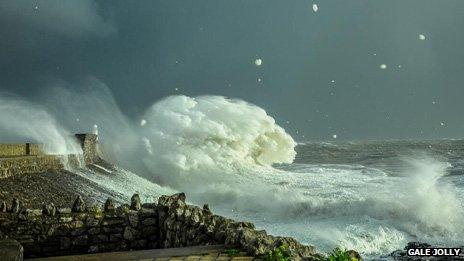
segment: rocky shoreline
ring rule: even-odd
[[[114,201],[110,199],[106,201],[102,210],[98,205],[88,206],[80,196],[75,200],[72,208],[58,208],[53,204],[46,204],[40,209],[32,209],[24,208],[19,200],[15,199],[10,207],[4,204],[0,212],[0,238],[17,240],[24,248],[24,257],[31,257],[50,256],[144,249],[180,247],[206,245],[216,245],[223,244],[240,249],[252,256],[263,256],[284,247],[285,254],[292,260],[325,260],[324,256],[317,253],[313,247],[301,244],[293,238],[268,235],[265,230],[256,230],[252,223],[235,221],[212,213],[207,205],[200,207],[187,204],[185,194],[180,193],[170,196],[161,196],[156,203],[142,203],[136,193],[132,198],[130,204],[124,204],[117,207]]]
[[[32,213],[40,213],[45,216],[49,215],[53,210],[45,210],[46,208],[38,210],[33,208],[43,208],[43,206],[67,206],[77,198],[91,208],[102,204],[101,196],[110,194],[112,192],[104,191],[95,184],[86,179],[68,171],[63,170],[53,172],[29,174],[0,179],[0,215],[3,219],[14,207],[18,218],[22,215],[23,219]],[[298,242],[291,238],[268,236],[265,231],[251,232],[255,229],[252,223],[241,222],[240,228],[244,231],[239,235],[232,230],[227,231],[224,235],[223,242],[232,243],[236,243],[245,240],[246,236],[254,235],[258,239],[258,245],[250,249],[249,242],[243,244],[243,248],[248,250],[254,255],[259,255],[273,248],[268,245],[277,240],[282,243],[292,246],[301,246]],[[408,248],[426,248],[431,246],[425,243],[410,242],[404,249],[395,251],[388,255],[380,257],[384,260],[464,260],[464,256],[463,252],[459,257],[412,257],[407,255]],[[179,194],[176,199],[169,197],[163,197],[159,198],[158,205],[163,205],[167,207],[174,205],[178,208],[199,208],[185,204],[185,195]],[[315,253],[314,248],[301,252],[311,256],[312,260],[321,260],[322,256]],[[162,247],[183,246],[179,242],[171,245],[167,244]],[[205,209],[201,209],[200,213],[210,213],[209,209],[206,205]],[[169,223],[164,229],[167,231],[176,225]],[[115,209],[127,209],[128,205],[122,205]],[[143,208],[146,208],[154,203],[145,203]],[[90,193],[85,193],[85,188],[89,189]],[[60,215],[60,211],[55,207],[55,211]],[[65,208],[63,213],[67,213],[70,211]],[[233,220],[222,218],[230,222],[234,222]],[[359,256],[357,253],[353,252],[353,256]],[[0,224],[4,224],[4,220],[0,220]],[[95,191],[102,194],[95,195]],[[110,206],[115,204],[113,200]],[[177,233],[174,229],[171,233]],[[83,192],[81,197],[79,191]],[[132,201],[132,205],[137,204]],[[0,225],[0,231],[3,225]],[[9,202],[17,202],[13,204]],[[84,207],[83,211],[87,211]],[[271,246],[275,247],[279,244]]]

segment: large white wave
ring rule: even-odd
[[[200,175],[211,180],[218,180],[215,176],[230,172],[237,173],[244,169],[253,168],[269,167],[275,163],[291,163],[296,155],[294,148],[296,144],[290,136],[275,121],[266,111],[256,106],[240,100],[234,100],[219,96],[204,96],[193,98],[185,96],[171,96],[156,103],[147,110],[143,120],[145,124],[141,127],[141,133],[147,153],[144,161],[151,170],[163,170],[169,172],[168,180],[179,184],[193,177],[184,177],[190,175]]]
[[[188,171],[201,168],[217,167],[223,169],[234,168],[236,164],[247,165],[257,165],[269,166],[275,163],[292,163],[296,154],[294,148],[296,144],[291,137],[275,121],[271,116],[267,115],[266,111],[256,106],[240,100],[234,100],[219,96],[204,96],[193,98],[185,96],[171,96],[156,103],[148,109],[144,117],[145,123],[142,127],[145,140],[149,141],[153,149],[152,153],[162,156],[163,163],[171,164],[178,169]],[[153,162],[160,164],[160,157],[155,157]]]

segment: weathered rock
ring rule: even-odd
[[[109,241],[109,239],[107,235],[106,235],[98,234],[100,235],[96,235],[91,238],[91,242],[94,243],[105,243]]]
[[[101,212],[91,207],[87,208],[80,197],[76,200],[72,210],[68,208],[57,209],[48,205],[44,205],[41,211],[31,210],[21,210],[17,217],[24,221],[17,222],[16,214],[2,214],[2,231],[9,237],[17,238],[25,248],[27,257],[34,257],[107,251],[125,251],[133,249],[168,247],[178,247],[198,245],[229,244],[237,247],[251,255],[263,255],[285,243],[288,253],[294,260],[315,260],[316,255],[312,247],[300,244],[295,239],[286,237],[276,237],[269,235],[264,231],[257,231],[252,223],[246,222],[239,222],[213,214],[207,204],[202,207],[187,205],[185,201],[185,194],[180,193],[170,196],[161,196],[157,204],[151,203],[142,208],[138,196],[134,195],[131,200],[131,205],[123,204],[116,208],[113,200],[109,199],[105,202],[105,211]],[[58,217],[51,219],[53,208]],[[12,216],[11,220],[3,220],[3,216]],[[352,257],[358,257],[354,251]]]
[[[72,209],[72,212],[78,213],[83,212],[86,210],[86,205],[84,201],[80,195],[79,195],[74,202]]]
[[[11,212],[14,213],[19,213],[20,209],[20,203],[19,199],[15,198],[14,198],[12,202]]]
[[[110,234],[109,239],[110,242],[121,242],[123,239],[123,235],[121,234]]]
[[[107,212],[111,212],[115,211],[116,208],[114,200],[110,198],[108,198],[105,202],[104,207],[104,211]]]
[[[52,202],[51,204],[49,204],[43,205],[42,212],[43,215],[51,216],[55,216],[56,212],[56,208]]]
[[[7,203],[3,201],[2,203],[1,201],[0,208],[0,212],[7,212],[7,207],[8,209],[7,204]]]
[[[212,213],[210,209],[208,204],[204,204],[203,207],[203,213],[206,215],[212,215]]]
[[[178,206],[185,205],[185,202],[186,198],[185,193],[178,193],[171,196],[168,196],[164,195],[158,198],[158,205],[163,206]]]
[[[138,231],[129,226],[125,227],[125,228],[123,236],[125,240],[129,240],[130,241],[135,239],[138,235]]]
[[[100,221],[101,220],[95,217],[96,216],[91,215],[90,217],[89,215],[85,221],[86,228],[87,227],[95,227],[99,225]]]
[[[72,245],[83,246],[87,244],[88,244],[88,236],[86,235],[80,235],[82,236],[75,237],[73,241],[72,242],[71,241]]]
[[[72,213],[70,212],[72,212],[70,208],[58,208],[57,211],[58,214],[63,215],[68,215]]]
[[[142,224],[145,226],[149,226],[156,225],[157,223],[157,219],[153,218],[148,218],[144,220],[143,219]]]
[[[88,233],[91,235],[96,235],[100,233],[101,229],[99,228],[92,228],[88,230]]]
[[[130,209],[135,210],[140,210],[141,208],[141,202],[139,194],[134,194],[131,198],[131,204]]]
[[[30,210],[32,209],[26,209],[24,212],[24,213],[26,220],[30,220],[28,221],[34,220],[38,218],[42,215],[42,211],[40,209],[36,209]]]
[[[60,250],[66,250],[70,248],[71,244],[71,239],[67,237],[61,237],[60,240]]]
[[[357,251],[353,250],[348,250],[347,253],[350,257],[351,258],[356,260],[361,261],[363,260],[361,256]]]
[[[123,204],[119,206],[116,209],[116,215],[119,216],[123,216],[131,211],[130,209],[130,205],[126,204]]]
[[[7,239],[5,240],[0,240],[0,246],[1,260],[8,261],[22,261],[23,259],[23,248],[19,242],[15,240],[11,239]]]

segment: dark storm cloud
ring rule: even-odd
[[[298,140],[315,139],[330,139],[336,133],[340,139],[424,138],[463,137],[464,122],[462,118],[464,90],[462,86],[464,47],[464,1],[402,0],[369,1],[365,0],[340,1],[229,0],[109,1],[23,1],[0,1],[0,89],[33,98],[51,83],[62,81],[75,89],[84,88],[89,77],[94,77],[108,86],[124,112],[135,119],[152,103],[167,95],[182,94],[193,96],[204,94],[216,94],[243,99],[263,107]],[[256,57],[263,58],[263,66],[257,67],[253,62]],[[312,9],[312,3],[320,5],[317,14]],[[420,40],[418,34],[425,34],[426,40]],[[380,64],[387,64],[387,69],[381,69]]]
[[[90,0],[81,0],[77,1],[71,0],[6,0],[0,2],[0,20],[3,26],[1,31],[6,31],[10,34],[9,37],[20,37],[26,34],[49,34],[57,37],[78,38],[90,36],[105,36],[115,32],[116,30],[113,24],[107,21],[99,15],[97,2]],[[4,37],[2,40],[6,41],[13,40]]]
[[[2,74],[0,78],[0,88],[9,92],[15,92],[23,95],[34,96],[50,82],[54,82],[59,78],[78,79],[84,77],[86,72],[80,69],[82,65],[81,57],[75,57],[87,42],[99,41],[104,38],[117,35],[117,28],[111,20],[102,16],[100,6],[93,0],[6,0],[0,2],[0,24],[1,28],[0,41],[0,69]]]

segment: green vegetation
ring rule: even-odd
[[[288,246],[284,244],[283,244],[273,250],[266,255],[264,259],[267,261],[286,261],[290,260],[289,257],[288,250]]]
[[[234,257],[238,255],[239,254],[239,250],[235,249],[228,249],[224,251],[226,252],[225,253],[230,257]]]
[[[348,251],[339,248],[335,248],[330,254],[327,259],[327,261],[358,261],[358,259],[354,257],[352,257]]]

